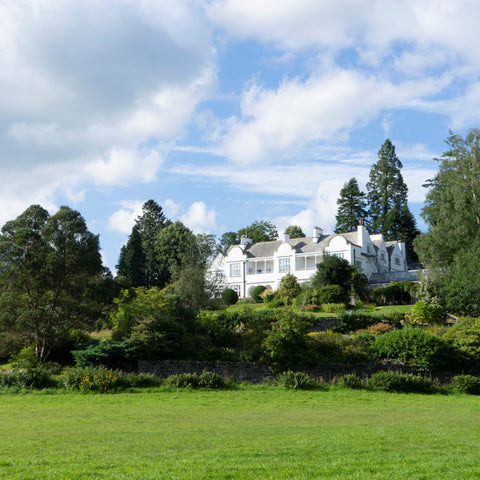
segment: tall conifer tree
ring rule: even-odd
[[[337,201],[338,208],[336,216],[336,226],[334,232],[337,233],[344,233],[354,231],[358,224],[360,218],[365,218],[367,214],[366,207],[367,205],[365,193],[360,190],[356,178],[351,178],[343,187],[340,192],[340,195]]]

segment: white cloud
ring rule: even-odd
[[[384,109],[408,108],[417,104],[417,100],[423,96],[438,92],[443,86],[443,81],[427,79],[420,82],[405,82],[397,85],[387,79],[374,77],[353,71],[335,69],[319,77],[313,76],[304,81],[297,79],[283,82],[276,91],[253,84],[244,94],[241,117],[231,119],[224,137],[224,153],[234,161],[241,164],[249,164],[276,158],[291,158],[303,147],[313,142],[326,141],[334,143],[344,136],[352,128],[364,125]]]
[[[112,186],[135,182],[151,182],[163,160],[149,145],[174,142],[191,120],[197,106],[206,96],[216,81],[215,54],[211,46],[211,38],[199,6],[188,0],[179,0],[174,3],[143,0],[70,1],[66,0],[24,0],[20,2],[0,2],[0,90],[2,94],[2,108],[0,114],[0,142],[2,146],[1,176],[16,171],[19,176],[26,170],[49,170],[52,178],[62,169],[62,184],[50,178],[43,184],[33,181],[30,189],[21,188],[29,203],[45,196],[54,198],[61,192],[77,198],[88,184]]]
[[[169,218],[176,218],[181,208],[181,205],[168,198],[163,202],[162,203],[162,207],[165,212],[166,216]]]
[[[180,217],[180,220],[188,227],[196,233],[208,233],[211,231],[216,229],[216,213],[214,209],[209,210],[204,202],[194,202],[185,214]]]
[[[127,234],[130,234],[136,220],[142,213],[142,207],[144,202],[140,201],[121,201],[122,208],[113,213],[108,220],[107,225],[107,230],[115,231]]]

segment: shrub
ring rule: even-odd
[[[338,285],[325,285],[317,288],[317,299],[320,304],[337,303],[348,303],[348,296],[346,292],[342,286]]]
[[[275,292],[271,291],[273,290],[266,289],[260,294],[261,300],[262,298],[263,303],[267,303],[272,301],[273,300],[275,296]]]
[[[266,307],[270,309],[278,308],[284,306],[285,304],[284,300],[280,298],[274,298],[274,299],[266,304]]]
[[[52,374],[48,371],[40,366],[36,367],[33,367],[9,371],[9,372],[0,373],[0,387],[14,387],[26,389],[42,389],[56,386],[56,382]]]
[[[393,329],[392,325],[382,322],[380,322],[375,324],[368,327],[367,329],[370,333],[377,334],[383,334]]]
[[[121,379],[122,383],[125,387],[142,388],[148,388],[161,386],[163,382],[162,378],[159,377],[152,374],[142,374],[128,373],[123,375]]]
[[[405,393],[434,393],[436,390],[436,386],[432,379],[409,373],[410,374],[403,374],[390,371],[383,371],[373,374],[369,379],[368,384],[371,388],[388,392]]]
[[[302,305],[299,307],[299,311],[306,312],[311,312],[313,313],[322,311],[322,306],[320,305]]]
[[[406,315],[405,317],[408,322],[412,324],[416,324],[425,323],[429,324],[432,323],[442,323],[444,319],[444,313],[443,309],[440,305],[434,304],[429,304],[422,300],[419,300],[413,305],[411,313]]]
[[[393,330],[382,335],[377,336],[372,346],[374,352],[378,358],[399,359],[405,363],[415,365],[422,371],[432,371],[449,364],[451,349],[445,340],[422,330],[418,328],[409,327],[399,330]]]
[[[462,320],[447,330],[442,338],[453,345],[455,349],[465,356],[469,363],[474,363],[480,366],[480,318],[475,319],[467,318]]]
[[[359,389],[363,387],[363,383],[361,379],[359,378],[354,374],[346,374],[336,379],[335,384],[336,385],[342,388],[357,389]]]
[[[315,383],[308,374],[301,372],[295,372],[289,370],[278,375],[275,379],[276,384],[283,387],[287,389],[300,390],[310,389],[314,387]]]
[[[286,305],[291,305],[296,297],[300,294],[301,288],[298,282],[296,277],[291,273],[287,273],[280,281],[280,286],[277,292],[278,297],[282,299]]]
[[[266,287],[262,285],[257,285],[259,286],[254,287],[252,291],[251,292],[251,297],[255,303],[259,303],[263,301],[263,299],[261,296],[261,295],[266,289]]]
[[[219,375],[213,372],[205,371],[205,369],[199,377],[199,381],[198,386],[202,388],[215,389],[220,389],[225,387],[225,382],[223,378]]]
[[[453,391],[460,393],[476,395],[480,395],[480,378],[470,375],[461,375],[455,376],[450,386]]]
[[[184,374],[171,375],[165,380],[164,385],[168,386],[172,388],[197,388],[199,384],[199,377],[195,374],[184,373]]]
[[[136,358],[138,352],[134,344],[129,340],[119,341],[111,340],[101,341],[92,339],[91,343],[81,350],[75,350],[71,352],[76,366],[81,367],[101,365],[111,368],[125,365],[126,360],[131,360]]]
[[[361,329],[364,329],[378,322],[377,318],[373,316],[368,314],[351,310],[341,313],[339,313],[337,317],[337,326],[335,329],[336,332],[343,333],[347,333]]]
[[[226,288],[221,294],[222,300],[227,306],[234,305],[238,300],[238,296],[237,292],[230,288]]]
[[[93,392],[98,392],[103,393],[117,390],[124,386],[122,377],[120,372],[105,368],[106,367],[87,367],[83,368],[68,368],[63,371],[61,377],[61,381],[65,389],[68,390],[79,391],[84,393]]]
[[[346,305],[343,303],[325,303],[321,305],[323,311],[327,313],[336,313],[347,310],[346,309]]]
[[[201,375],[188,373],[173,375],[169,376],[165,381],[164,384],[172,388],[198,388],[219,389],[225,387],[225,382],[223,378],[214,372],[203,371]]]

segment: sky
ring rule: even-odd
[[[282,232],[287,225],[300,225],[308,236],[316,225],[332,233],[340,188],[354,176],[364,191],[370,170],[386,137],[394,143],[409,190],[409,205],[422,231],[426,228],[420,215],[426,192],[422,184],[436,173],[449,131],[463,135],[480,124],[480,3],[476,0],[334,0],[74,0],[0,0],[0,226],[22,213],[30,204],[40,204],[52,214],[63,204],[81,212],[91,232],[99,234],[104,264],[114,271],[120,252],[145,201],[153,198],[172,220],[179,219],[195,232],[218,235],[245,227],[256,220],[269,220]]]

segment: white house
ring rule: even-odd
[[[235,290],[241,298],[249,297],[253,288],[260,284],[275,291],[279,286],[281,279],[288,272],[295,275],[300,284],[306,282],[316,272],[316,265],[320,262],[324,254],[335,255],[345,259],[351,264],[356,265],[369,279],[374,273],[407,272],[407,264],[404,243],[399,241],[385,242],[381,234],[370,235],[361,221],[356,231],[342,234],[324,235],[322,229],[314,227],[312,237],[290,239],[288,234],[283,234],[279,240],[270,242],[252,243],[250,239],[242,237],[240,245],[231,246],[225,255],[219,254],[210,267],[209,275],[222,280],[226,286]]]

